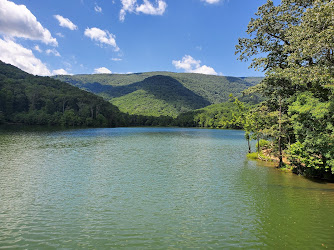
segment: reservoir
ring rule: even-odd
[[[265,163],[246,159],[248,148],[243,131],[176,128],[107,128],[102,129],[44,130],[0,129],[0,248],[33,249],[121,248],[126,249],[183,249],[254,248],[295,249],[334,248],[334,184],[311,180],[293,174],[280,171]]]

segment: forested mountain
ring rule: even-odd
[[[99,97],[93,94],[79,89],[63,82],[47,77],[42,77],[30,75],[11,65],[0,62],[0,122],[35,124],[43,125],[47,124],[52,125],[76,125],[115,126],[120,125],[123,118],[121,113],[118,108]]]
[[[54,78],[71,84],[99,95],[110,101],[122,111],[131,114],[151,115],[154,116],[166,115],[174,117],[182,113],[205,107],[211,104],[215,104],[227,101],[230,94],[238,96],[244,90],[259,83],[262,79],[261,77],[246,77],[242,78],[207,75],[190,73],[149,72],[147,73],[125,74],[103,74],[85,75],[63,76],[55,76]]]
[[[100,97],[63,82],[47,77],[34,76],[23,71],[13,66],[0,61],[0,123],[14,123],[44,125],[81,126],[107,126],[111,127],[116,126],[149,125],[166,125],[171,123],[171,118],[165,117],[158,118],[139,116],[133,116],[120,112],[118,108]]]

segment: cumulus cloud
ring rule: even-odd
[[[98,28],[94,27],[92,28],[87,28],[84,33],[84,35],[90,38],[91,40],[99,42],[102,46],[104,44],[109,45],[113,47],[115,51],[119,51],[119,47],[117,46],[115,38],[117,37],[107,31],[104,31]]]
[[[102,13],[102,8],[96,4],[94,8],[95,11],[99,13]]]
[[[183,59],[178,61],[174,60],[172,61],[173,65],[178,69],[182,69],[186,71],[186,72],[190,72],[195,68],[199,68],[200,66],[200,60],[196,60],[192,57],[188,55],[186,55],[182,58]]]
[[[56,39],[52,37],[51,33],[38,22],[35,16],[27,9],[25,5],[17,5],[10,1],[4,0],[0,0],[0,32],[7,36],[24,38],[34,40],[39,40],[46,44],[57,46],[58,44]]]
[[[138,14],[141,13],[149,15],[163,15],[167,7],[166,1],[162,0],[155,0],[155,5],[154,5],[148,0],[143,0],[143,3],[140,5],[137,4],[137,0],[121,0],[122,6],[122,8],[120,12],[120,20],[123,21],[125,20],[125,16],[127,12],[130,13],[134,13]]]
[[[43,75],[41,76],[52,75],[46,66],[46,65],[42,63],[39,59],[34,56],[32,50],[27,49],[11,40],[7,39],[4,40],[0,39],[0,60],[6,63],[11,64],[29,73],[36,75]]]
[[[209,75],[218,75],[216,71],[211,67],[204,65],[202,66],[200,66],[200,67],[193,70],[192,69],[192,73],[206,74]]]
[[[160,0],[159,0],[156,2],[157,6],[155,8],[148,0],[144,0],[143,4],[142,4],[136,8],[136,12],[141,13],[147,14],[150,15],[163,15],[167,6],[167,5],[164,1]]]
[[[51,55],[51,54],[55,56],[60,57],[60,56],[59,52],[55,49],[49,49],[45,51],[47,55]]]
[[[112,73],[109,69],[105,67],[100,67],[102,68],[98,68],[94,69],[94,73],[97,74],[111,74]]]
[[[220,2],[220,0],[200,0],[203,1],[209,4],[216,4]]]
[[[69,73],[64,69],[56,69],[58,70],[53,70],[52,73],[52,75],[69,75]]]
[[[137,0],[121,0],[122,6],[122,8],[120,12],[120,20],[123,21],[125,20],[126,11],[127,12],[131,13],[134,12],[136,3],[137,3]]]
[[[60,26],[63,27],[67,28],[71,30],[77,30],[78,28],[74,23],[67,18],[62,17],[64,16],[58,15],[54,15],[54,19],[55,17],[58,21]]]
[[[172,61],[172,64],[178,69],[183,69],[185,72],[190,73],[196,73],[212,75],[218,75],[216,71],[211,67],[204,65],[201,66],[201,62],[200,60],[196,60],[192,57],[189,55],[185,55],[182,59],[177,61],[175,60]]]

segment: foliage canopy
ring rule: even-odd
[[[333,155],[334,145],[333,114],[334,97],[333,93],[334,79],[334,2],[327,0],[282,0],[280,4],[275,6],[273,1],[269,0],[259,8],[256,17],[250,21],[247,31],[249,38],[240,38],[236,50],[240,60],[252,60],[251,67],[264,70],[267,76],[262,83],[248,91],[259,93],[268,98],[258,108],[251,110],[248,116],[250,126],[245,126],[249,133],[261,134],[272,137],[280,150],[285,149],[293,166],[300,172],[308,173],[313,176],[324,177],[330,172],[334,173]]]

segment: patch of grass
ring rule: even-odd
[[[258,153],[256,152],[252,152],[254,153],[248,153],[247,156],[249,159],[256,160],[258,159]]]
[[[260,160],[265,161],[271,162],[275,161],[269,156],[265,155],[261,152],[260,153],[256,152],[252,152],[254,153],[248,153],[247,156],[249,159],[258,160]]]
[[[266,155],[261,152],[259,154],[258,152],[258,157],[260,160],[272,162],[275,160],[269,156]]]
[[[283,162],[283,165],[280,167],[278,169],[285,172],[291,172],[292,171],[294,167]]]

